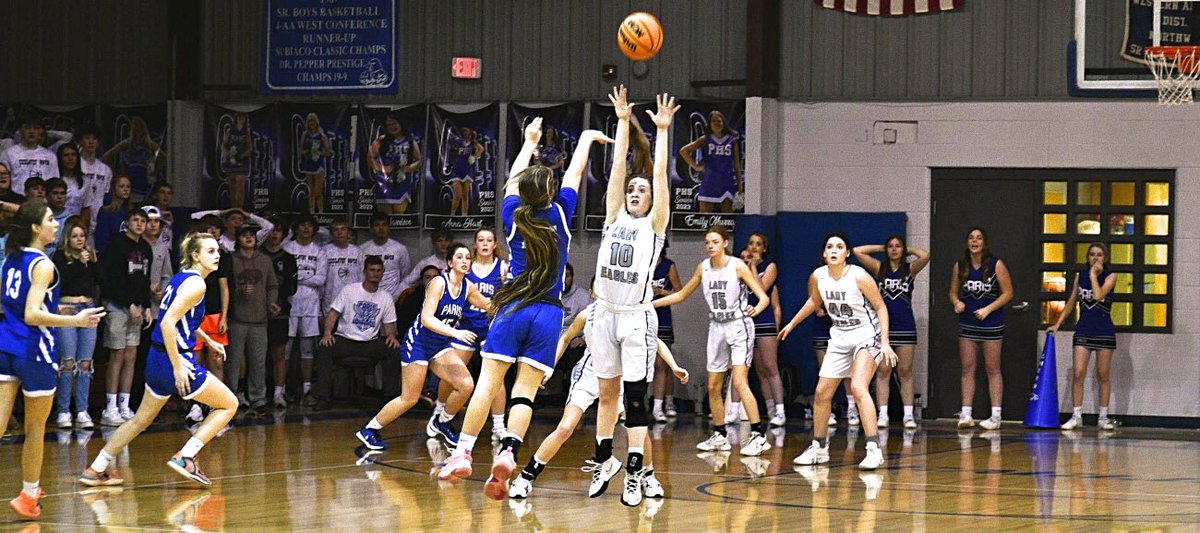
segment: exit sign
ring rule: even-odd
[[[452,77],[456,78],[475,79],[480,79],[480,72],[481,62],[480,58],[466,57],[454,57],[452,63]]]

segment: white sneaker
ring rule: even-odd
[[[508,494],[509,498],[518,499],[524,499],[528,497],[532,490],[532,482],[521,475],[517,475],[510,486]]]
[[[616,457],[611,457],[601,464],[591,460],[586,461],[586,465],[581,470],[585,472],[591,472],[593,475],[592,480],[589,486],[589,497],[594,498],[604,494],[612,477],[619,471],[622,464]]]
[[[60,412],[56,417],[56,426],[61,429],[68,429],[72,427],[72,418],[70,414],[66,412]]]
[[[668,419],[664,412],[658,411],[653,414],[654,420],[657,423],[664,423],[668,422]]]
[[[81,411],[76,414],[75,419],[75,424],[78,428],[83,429],[92,429],[94,425],[93,421],[90,416],[86,411]]]
[[[886,415],[880,415],[877,419],[877,427],[882,428],[888,427],[889,423],[889,417]]]
[[[986,430],[995,430],[1000,428],[1001,424],[1001,419],[994,416],[982,421],[978,423],[980,427]]]
[[[848,414],[848,426],[859,426],[861,422],[860,417],[857,411],[853,411]]]
[[[866,456],[863,461],[859,463],[859,468],[863,470],[874,470],[881,466],[885,461],[885,459],[881,449],[873,443],[868,443],[866,450]]]
[[[624,484],[624,489],[621,496],[621,501],[624,505],[632,507],[640,505],[643,499],[642,486],[642,471],[634,473],[626,473]]]
[[[199,404],[193,404],[186,416],[186,420],[194,422],[199,422],[203,421],[203,413],[202,409]]]
[[[1106,431],[1111,431],[1117,429],[1118,424],[1112,419],[1106,417],[1098,419],[1098,429]]]
[[[957,423],[957,429],[964,429],[973,427],[976,423],[974,419],[970,416],[965,415],[961,415]]]
[[[777,412],[769,421],[769,425],[773,427],[781,427],[785,425],[786,421],[784,414]]]
[[[240,407],[249,407],[249,402],[246,397],[245,393],[240,392],[236,394],[236,396]]]
[[[1061,429],[1066,430],[1073,430],[1077,428],[1082,425],[1082,421],[1080,417],[1072,416],[1068,421],[1061,425]]]
[[[134,411],[133,411],[127,407],[121,407],[119,411],[120,416],[123,420],[127,421],[132,419],[135,415]]]
[[[737,410],[729,409],[727,405],[724,420],[724,424],[729,425],[734,425],[738,423],[740,418],[739,413],[740,409]]]
[[[745,445],[742,446],[740,452],[742,456],[758,456],[772,447],[763,434],[753,432]]]
[[[696,449],[703,451],[727,451],[731,450],[731,445],[727,437],[716,432],[714,432],[708,439],[696,445]]]
[[[273,402],[274,407],[282,409],[287,407],[287,401],[283,393],[278,393],[274,395]]]
[[[648,498],[665,498],[665,490],[661,484],[654,475],[653,470],[646,470],[644,469],[641,474],[642,478],[642,491],[644,496]]]
[[[838,424],[836,417],[832,412],[829,417],[828,424],[830,426],[837,426]]]
[[[125,420],[121,416],[119,410],[115,409],[106,409],[102,412],[101,425],[107,426],[117,427],[123,424]]]
[[[916,429],[918,426],[916,422],[914,417],[910,416],[906,416],[903,420],[903,424],[905,429]]]
[[[664,405],[665,413],[668,417],[676,417],[678,414],[678,412],[673,398],[668,398]]]
[[[821,464],[829,462],[829,453],[828,448],[822,447],[819,442],[814,440],[810,446],[800,455],[793,460],[793,465],[812,465]]]

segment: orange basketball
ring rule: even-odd
[[[651,14],[644,12],[634,12],[626,17],[619,27],[617,39],[619,49],[628,57],[636,61],[645,61],[650,59],[660,51],[663,43],[663,30],[658,20]]]

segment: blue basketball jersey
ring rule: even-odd
[[[652,287],[656,289],[666,289],[670,284],[669,276],[670,268],[675,264],[672,260],[664,258],[656,265],[653,274],[652,283]],[[673,328],[673,320],[671,308],[669,306],[655,308],[658,318],[659,329],[669,329]]]
[[[717,176],[728,176],[734,174],[733,157],[733,148],[738,136],[729,134],[717,138],[709,134],[706,138],[703,155],[703,163],[706,174]]]
[[[1001,295],[1000,286],[996,274],[996,268],[999,262],[999,258],[991,257],[986,264],[988,272],[986,280],[983,276],[983,264],[978,268],[972,267],[959,291],[961,301],[965,304],[965,309],[960,315],[960,324],[992,329],[997,328],[1002,328],[1004,324],[1004,318],[1003,307],[992,312],[985,320],[980,321],[975,318],[974,312],[989,305]]]
[[[457,295],[452,294],[452,285],[448,273],[443,273],[439,276],[445,281],[445,287],[439,300],[435,313],[435,319],[442,322],[451,327],[457,328],[463,316],[464,310],[467,305],[467,292],[468,287],[466,279],[462,280],[457,289]],[[405,337],[406,348],[410,351],[416,344],[433,345],[449,344],[450,338],[432,331],[423,325],[420,313],[414,320]]]
[[[775,324],[775,316],[772,309],[769,307],[758,315],[753,318],[754,324]],[[775,263],[769,259],[756,266],[756,273],[761,281],[768,267]],[[759,300],[757,296],[753,291],[747,290],[747,303],[751,306],[757,306]],[[773,287],[769,288],[763,286],[769,296]]]
[[[4,313],[3,320],[0,324],[0,350],[22,359],[30,359],[49,364],[57,363],[56,343],[52,328],[44,326],[31,326],[25,322],[25,306],[31,289],[34,266],[44,260],[54,268],[53,262],[40,250],[34,248],[26,247],[6,258],[3,268],[4,291],[1,300]],[[57,305],[59,294],[59,275],[56,267],[52,283],[45,295],[42,306],[50,313],[57,313]]]
[[[572,236],[570,229],[570,217],[577,205],[578,195],[574,189],[562,189],[553,203],[548,208],[538,211],[535,215],[547,221],[556,231],[560,258],[557,267],[557,282],[547,295],[555,299],[561,299],[563,291],[563,278]],[[524,239],[514,223],[513,216],[517,208],[521,206],[519,195],[511,195],[504,198],[502,210],[502,219],[507,241],[511,252],[510,269],[510,276],[516,279],[527,267],[524,249]]]
[[[889,314],[889,332],[916,332],[916,325],[911,301],[913,290],[913,278],[911,274],[904,275],[901,271],[891,269],[887,261],[881,266],[885,271],[885,278],[879,282],[880,290]]]
[[[1111,292],[1099,301],[1094,298],[1094,291],[1088,270],[1084,270],[1079,273],[1078,294],[1079,306],[1079,315],[1076,327],[1075,335],[1086,337],[1112,337],[1116,335],[1115,327],[1111,319],[1111,309],[1112,301]],[[1104,270],[1096,277],[1101,284],[1112,272]]]
[[[196,344],[196,333],[205,315],[205,301],[203,297],[196,305],[189,310],[175,326],[177,347],[180,352],[190,352]],[[191,278],[200,278],[199,272],[191,270],[183,270],[173,276],[163,291],[163,296],[159,309],[157,322],[161,324],[169,307],[174,303],[183,284]],[[153,327],[151,331],[151,340],[154,345],[165,346],[160,327]]]
[[[503,260],[496,259],[490,272],[483,276],[476,275],[473,269],[467,272],[466,279],[476,285],[477,289],[484,297],[491,299],[499,288],[503,285],[502,272]],[[486,329],[489,321],[486,310],[469,305],[463,312],[462,323],[464,329],[468,329],[473,331]]]

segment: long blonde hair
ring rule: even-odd
[[[180,246],[181,250],[181,254],[180,263],[181,269],[190,269],[195,265],[194,254],[199,252],[202,248],[204,239],[216,241],[208,232],[192,232],[185,237]]]

